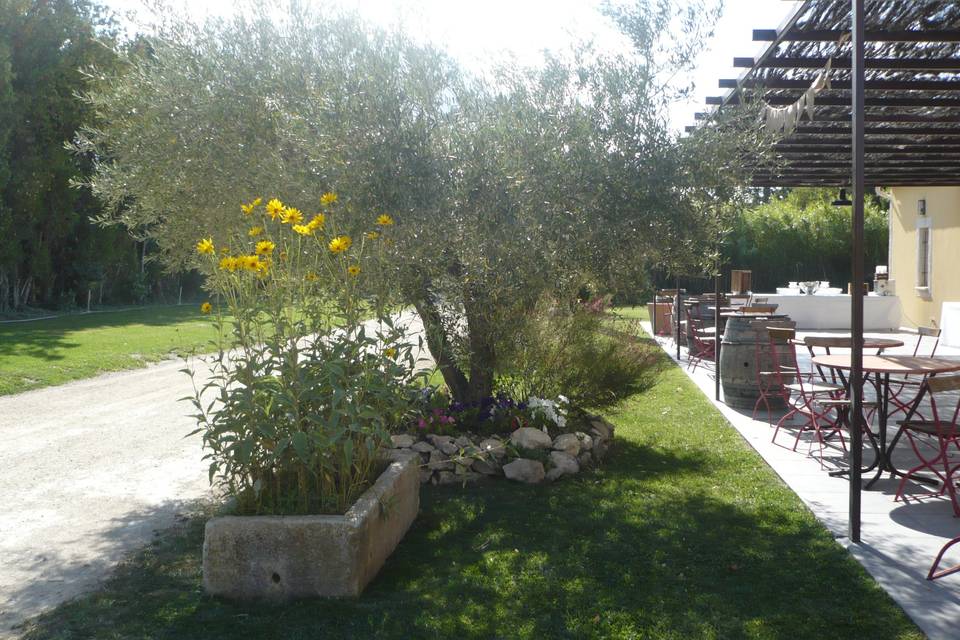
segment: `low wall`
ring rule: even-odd
[[[787,314],[797,325],[797,330],[807,330],[850,329],[851,309],[851,296],[845,294],[839,295],[784,295],[759,293],[754,296],[768,299],[766,303],[778,305],[777,313]],[[869,295],[864,298],[864,330],[869,331],[881,331],[898,330],[901,325],[901,306],[899,298],[895,296],[883,296]]]

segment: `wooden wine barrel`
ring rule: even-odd
[[[768,327],[795,328],[796,323],[788,318],[763,319],[731,317],[727,319],[720,350],[721,380],[725,403],[732,407],[752,410],[759,396],[757,377],[757,343],[762,342],[760,362],[761,371],[774,371],[774,366],[768,345],[769,341]],[[790,361],[787,352],[789,345],[784,344],[782,349],[778,349],[778,355],[784,365]],[[769,401],[773,409],[782,409],[784,404],[781,398],[771,398]]]

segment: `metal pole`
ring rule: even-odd
[[[721,325],[721,302],[720,297],[721,293],[720,278],[719,270],[714,279],[715,303],[715,312],[714,316],[715,324],[715,330],[714,334],[715,342],[715,400],[720,401],[720,371]]]
[[[676,278],[676,357],[679,362],[681,355],[680,345],[681,327],[681,314],[682,302],[680,288],[680,279],[678,275]]]
[[[851,427],[849,505],[848,534],[851,542],[859,543],[861,531],[861,478],[863,413],[862,408],[863,378],[862,363],[863,347],[864,215],[865,179],[864,160],[864,145],[865,23],[864,0],[852,0],[852,161],[853,165],[852,250],[851,330],[852,338],[850,381],[851,389],[850,421]]]
[[[653,299],[653,310],[651,320],[651,325],[653,336],[655,339],[657,335],[658,295],[658,291],[655,284],[654,286]]]

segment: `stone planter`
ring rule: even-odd
[[[211,519],[206,525],[203,549],[203,585],[208,594],[236,599],[285,601],[304,597],[358,596],[374,577],[405,534],[418,512],[420,483],[417,461],[411,458],[392,462],[376,481],[344,515],[288,516],[228,516]]]

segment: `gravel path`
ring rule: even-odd
[[[185,437],[196,425],[187,415],[193,407],[178,400],[193,393],[189,378],[179,371],[185,366],[180,360],[0,398],[0,493],[5,501],[0,516],[0,638],[16,637],[16,627],[26,619],[95,587],[126,554],[149,543],[156,531],[172,526],[191,502],[211,495],[199,436]],[[403,314],[401,321],[413,336],[422,330],[419,319],[411,314]]]

